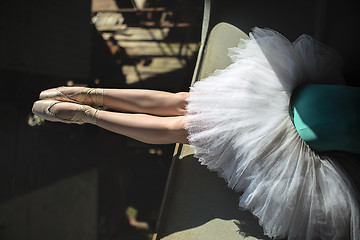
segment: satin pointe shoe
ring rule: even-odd
[[[95,125],[97,118],[98,110],[89,106],[72,103],[65,102],[54,100],[39,100],[34,103],[32,110],[34,114],[46,120],[54,122],[73,123],[80,124],[89,123]],[[57,104],[74,104],[76,108],[74,116],[68,119],[65,119],[58,116],[56,112],[52,108]]]
[[[81,104],[89,105],[94,107],[103,106],[103,89],[99,88],[85,88],[85,87],[78,93],[77,94],[74,90],[75,93],[69,94],[63,93],[67,90],[73,90],[76,88],[82,88],[80,87],[57,87],[59,88],[54,88],[46,90],[41,92],[39,97],[41,100],[50,99],[61,101],[70,102]]]

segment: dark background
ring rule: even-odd
[[[77,85],[86,85],[90,87],[123,88],[141,88],[161,90],[173,92],[186,91],[191,80],[195,59],[186,59],[187,63],[184,68],[131,84],[126,84],[126,78],[121,69],[122,64],[136,64],[139,59],[129,59],[125,53],[113,55],[92,22],[91,0],[69,1],[71,0],[56,1],[0,0],[0,82],[1,86],[0,107],[4,113],[0,120],[0,204],[6,207],[0,208],[0,239],[32,239],[45,234],[32,234],[32,227],[37,220],[43,218],[32,213],[32,205],[38,205],[49,216],[39,232],[48,232],[53,229],[60,232],[53,232],[54,240],[60,233],[62,226],[52,226],[59,223],[83,226],[78,221],[86,221],[85,217],[69,218],[70,213],[56,213],[53,208],[69,209],[66,205],[73,204],[60,199],[53,199],[51,204],[46,207],[42,201],[35,202],[28,200],[30,194],[54,185],[64,179],[80,176],[95,169],[96,193],[96,209],[88,209],[97,213],[96,239],[147,239],[154,230],[175,145],[154,145],[144,144],[90,125],[73,125],[45,122],[40,125],[30,126],[27,122],[33,118],[31,110],[33,102],[37,100],[41,90],[66,85],[68,81],[72,81]],[[189,17],[181,11],[176,12],[177,20],[189,22],[196,27],[172,29],[167,41],[199,42],[202,7],[202,1],[190,1],[199,13]],[[150,223],[150,231],[138,233],[127,221],[125,211],[129,205],[138,210],[138,220]],[[181,7],[191,4],[186,1],[148,1],[148,7],[163,7],[173,12],[181,2]],[[147,16],[125,13],[126,25],[141,27],[140,21]],[[131,1],[117,1],[118,8],[133,8]],[[67,196],[70,190],[66,189],[56,190],[60,196]],[[24,198],[25,206],[14,203]],[[24,232],[23,238],[13,233],[17,231]],[[153,19],[158,20],[159,16],[154,15]],[[53,222],[51,216],[58,219]],[[116,62],[120,57],[121,63]]]

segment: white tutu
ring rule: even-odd
[[[216,172],[227,181],[229,187],[243,193],[240,199],[239,206],[250,211],[259,218],[259,223],[264,229],[264,233],[270,237],[286,237],[293,239],[360,239],[359,226],[359,208],[357,196],[346,175],[336,164],[336,158],[316,153],[305,144],[296,131],[289,114],[290,96],[296,87],[304,83],[343,84],[339,69],[342,59],[334,52],[305,34],[292,43],[275,31],[255,28],[251,34],[249,40],[241,40],[238,47],[228,50],[233,63],[224,70],[219,70],[209,77],[195,83],[191,90],[187,108],[187,127],[190,144],[197,147],[195,154],[201,163]]]

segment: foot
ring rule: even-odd
[[[47,99],[51,99],[60,101],[76,103],[89,105],[92,106],[102,106],[103,104],[103,89],[96,88],[74,87],[59,87],[57,88],[49,89],[41,92],[39,98],[43,100]]]
[[[69,102],[62,102],[55,100],[41,100],[36,102],[35,102],[32,109],[33,113],[46,120],[55,122],[74,123],[80,124],[87,123],[96,124],[98,110],[91,107]]]

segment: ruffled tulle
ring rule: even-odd
[[[291,94],[295,88],[305,83],[342,84],[343,80],[340,73],[341,59],[334,51],[304,34],[292,43],[273,30],[254,28],[249,40],[240,40],[239,46],[228,50],[233,63],[224,70],[218,70],[206,79],[196,82],[192,88],[187,107],[187,127],[190,145],[196,146],[195,156],[211,170],[215,171],[226,180],[230,188],[243,193],[240,199],[239,206],[250,211],[257,216],[265,234],[271,237],[287,237],[291,239],[360,239],[359,224],[359,208],[357,196],[346,175],[336,163],[337,158],[327,154],[319,155],[307,146],[299,136],[291,120],[289,113],[289,105]]]

